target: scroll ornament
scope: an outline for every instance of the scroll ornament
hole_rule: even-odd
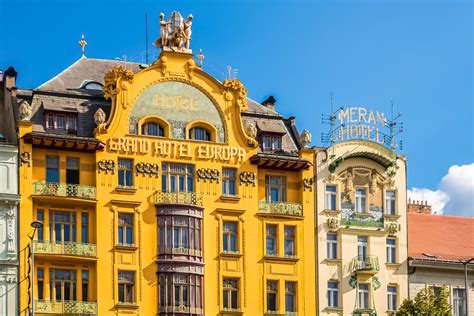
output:
[[[246,98],[247,94],[247,90],[246,89],[243,85],[240,80],[236,79],[231,79],[233,80],[226,80],[222,83],[224,87],[227,92],[232,92],[236,94],[237,98],[236,102],[239,107],[240,111],[242,112],[246,111],[248,107]]]
[[[134,74],[131,70],[127,70],[120,66],[116,66],[106,74],[104,78],[105,83],[103,87],[104,97],[106,99],[111,99],[120,92],[120,90],[123,86],[119,87],[117,86],[118,80],[122,80],[126,82],[132,83]]]
[[[247,186],[251,184],[254,186],[256,185],[256,174],[252,172],[241,172],[239,176],[240,182],[246,185]]]
[[[115,162],[112,160],[101,160],[99,161],[98,162],[98,173],[101,173],[101,171],[107,174],[110,172],[113,174],[115,173]]]
[[[219,183],[219,178],[220,174],[219,170],[215,169],[205,168],[200,168],[202,169],[198,169],[197,172],[198,180],[203,180],[201,181],[205,182],[208,180],[212,183],[213,181],[217,181],[215,182]]]

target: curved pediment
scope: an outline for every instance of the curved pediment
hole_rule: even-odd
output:
[[[193,122],[204,122],[215,128],[216,132],[216,143],[225,143],[226,138],[224,122],[221,114],[218,108],[206,94],[197,88],[190,84],[178,81],[164,81],[155,84],[145,89],[137,98],[132,107],[129,120],[129,133],[133,135],[138,134],[138,124],[141,119],[145,117],[158,117],[167,121],[170,125],[169,132],[169,137],[173,139],[186,139],[186,127]]]

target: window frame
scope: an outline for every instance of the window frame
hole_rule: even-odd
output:
[[[117,275],[117,300],[119,304],[132,305],[136,304],[136,292],[135,294],[136,288],[135,286],[136,282],[136,275],[135,271],[125,270],[118,270]],[[126,278],[121,278],[121,274],[125,275],[127,274],[132,276],[133,281],[126,280]],[[124,298],[122,301],[120,298],[120,289],[121,285],[123,288],[123,292]],[[131,300],[128,299],[127,290],[129,290],[130,292],[130,288],[131,286]]]
[[[283,230],[284,234],[284,257],[289,258],[293,258],[297,257],[297,246],[296,242],[297,236],[297,229],[295,225],[285,225]],[[293,247],[291,254],[287,252],[287,241],[290,241],[292,244],[292,249]],[[287,230],[292,230],[292,234],[287,234]]]
[[[358,286],[358,290],[357,305],[359,309],[369,309],[370,307],[370,284],[366,283],[360,283],[356,286]],[[363,286],[367,288],[367,289],[362,290],[361,287],[362,286]],[[360,303],[364,303],[363,305]]]
[[[368,204],[367,192],[367,188],[365,187],[356,187],[355,190],[355,198],[354,211],[357,213],[361,213],[365,214],[368,213],[367,202]],[[358,194],[358,192],[364,192],[364,194],[362,195]]]
[[[285,313],[293,313],[297,312],[298,308],[297,307],[297,282],[295,281],[285,281]],[[292,304],[292,308],[289,308],[287,299],[289,298],[290,296],[293,302]]]
[[[222,252],[225,253],[235,254],[239,253],[239,242],[238,238],[239,234],[239,223],[236,221],[229,221],[225,220],[227,221],[223,221],[222,228],[223,226],[222,235]],[[235,229],[234,231],[226,230],[226,225],[232,225],[236,228]],[[232,249],[232,237],[234,237],[235,243],[235,249]]]
[[[339,256],[338,253],[339,234],[332,232],[328,232],[326,236],[327,254],[326,252],[327,259],[333,260],[337,260]],[[335,236],[335,240],[331,239],[329,239],[329,236]],[[334,251],[334,253],[331,257],[331,255]],[[334,248],[335,246],[335,250]]]
[[[385,204],[385,214],[388,215],[397,215],[397,192],[394,190],[388,190],[386,191],[385,192],[384,200]],[[393,196],[388,196],[389,193],[393,193]],[[389,206],[390,204],[390,208]]]
[[[326,184],[325,187],[325,209],[327,210],[336,211],[337,209],[337,191],[338,193],[337,185],[335,184]],[[328,191],[329,186],[334,188],[334,191]],[[332,204],[333,201],[334,203],[334,205],[329,205],[327,204]]]
[[[130,212],[119,212],[117,216],[117,245],[123,247],[135,247],[135,215]],[[132,243],[127,243],[127,238],[129,231],[131,234],[131,239]],[[132,221],[127,222],[126,220],[122,220],[122,218],[126,217]],[[122,231],[122,240],[120,240],[121,229]]]
[[[270,256],[275,257],[273,256],[278,256],[278,225],[276,224],[266,224],[265,229],[265,256]],[[273,243],[274,247],[273,251],[269,251],[268,244],[268,240],[273,240]],[[270,234],[269,233],[269,228],[274,228],[274,233]]]
[[[118,182],[118,187],[123,188],[134,188],[134,160],[129,158],[118,158],[117,170]],[[130,183],[128,183],[128,180],[130,180]],[[131,165],[126,165],[126,164],[130,164]]]
[[[279,281],[277,280],[267,280],[266,283],[266,312],[278,312],[279,310],[279,290]],[[270,302],[269,296],[271,295],[275,295],[274,303],[275,303],[274,307],[269,306]],[[275,286],[270,286],[273,285]]]
[[[265,188],[266,202],[269,203],[275,203],[286,202],[286,196],[287,198],[286,189],[286,176],[272,175],[266,175],[265,178]],[[278,196],[276,201],[272,201],[272,190],[277,188],[278,192]],[[272,179],[279,179],[278,183],[272,183]]]
[[[398,310],[398,286],[393,284],[389,284],[388,286],[387,284],[387,311],[394,312]],[[394,289],[396,291],[390,291]]]
[[[387,237],[386,240],[386,262],[390,264],[394,264],[397,263],[397,239],[393,237]],[[389,241],[393,241],[393,244],[390,244]]]
[[[339,307],[339,282],[336,280],[329,280],[327,285],[328,293],[327,291],[328,301],[328,307],[337,308]],[[335,288],[330,286],[331,285],[335,285]]]
[[[165,137],[165,129],[160,123],[153,121],[147,121],[143,123],[142,123],[140,127],[140,135],[144,136],[157,137]],[[156,125],[156,135],[152,133],[150,133],[150,127],[154,125]]]
[[[45,159],[46,161],[45,175],[46,183],[60,183],[61,179],[60,174],[60,159],[59,155],[46,155]],[[51,181],[47,179],[49,178],[48,174],[50,169],[50,173],[51,172],[55,171],[57,174],[57,181]],[[56,161],[56,165],[54,167],[52,163],[54,159]],[[53,177],[53,175],[52,175],[49,177]]]
[[[239,278],[231,277],[224,277],[222,283],[223,288],[222,299],[223,305],[223,310],[228,311],[239,311],[240,309],[240,280]],[[236,306],[233,306],[233,296],[234,292],[236,295]],[[226,292],[228,292],[227,295],[227,300],[225,299],[226,295],[225,291]],[[232,286],[229,285],[232,284]]]
[[[188,129],[188,140],[191,140],[205,142],[212,142],[212,131],[211,131],[207,128],[203,126],[194,126]],[[197,137],[198,135],[199,137],[198,132],[202,133],[202,138]]]
[[[466,315],[466,303],[465,305],[466,299],[466,288],[457,287],[452,289],[453,293],[452,294],[452,302],[453,316],[461,316]],[[463,291],[463,294],[464,295],[460,296],[454,295],[459,293],[459,291]]]
[[[191,164],[172,163],[164,162],[162,164],[162,192],[195,192],[196,187],[195,182],[195,166]],[[183,177],[184,190],[181,190],[180,185],[181,177]],[[174,190],[171,189],[173,182],[174,178]],[[184,172],[181,170],[176,170],[179,168],[184,168]],[[189,188],[191,182],[191,191]]]
[[[223,167],[222,170],[222,195],[225,196],[237,196],[237,169],[235,168],[229,168]]]

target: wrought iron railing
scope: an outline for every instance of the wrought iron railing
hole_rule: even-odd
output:
[[[301,203],[283,202],[273,202],[259,201],[258,208],[259,213],[279,215],[293,216],[302,217],[303,215],[303,206]]]
[[[35,300],[35,312],[45,314],[63,314],[86,315],[97,315],[97,304],[94,302],[65,301]]]
[[[382,221],[378,221],[371,219],[356,219],[352,218],[350,219],[346,219],[342,218],[340,224],[342,226],[349,226],[365,228],[384,228],[384,223],[382,219]]]
[[[56,196],[88,199],[96,199],[96,189],[94,186],[74,184],[51,182],[39,181],[41,182],[33,182],[33,194],[36,195]]]
[[[351,271],[354,272],[369,272],[374,273],[378,272],[380,268],[379,267],[378,257],[376,256],[357,256],[352,259],[351,266]]]
[[[181,306],[160,306],[159,308],[159,312],[162,313],[180,313],[195,314],[202,315],[203,313],[202,309],[201,308],[185,306],[183,305],[179,305]]]
[[[33,244],[34,246],[34,252],[38,254],[54,254],[74,256],[87,257],[96,257],[97,253],[95,244],[85,243],[69,242],[65,242],[43,241],[39,241],[35,240]]]
[[[191,192],[167,192],[157,191],[154,195],[154,204],[186,204],[199,206],[203,206],[203,197],[201,193]]]

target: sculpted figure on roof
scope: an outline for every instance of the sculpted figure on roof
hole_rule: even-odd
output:
[[[155,46],[164,50],[177,51],[182,52],[191,53],[190,46],[191,36],[192,32],[191,28],[193,16],[190,14],[185,22],[183,18],[179,12],[173,12],[167,21],[165,21],[165,17],[163,13],[160,14],[160,37],[154,43]]]

